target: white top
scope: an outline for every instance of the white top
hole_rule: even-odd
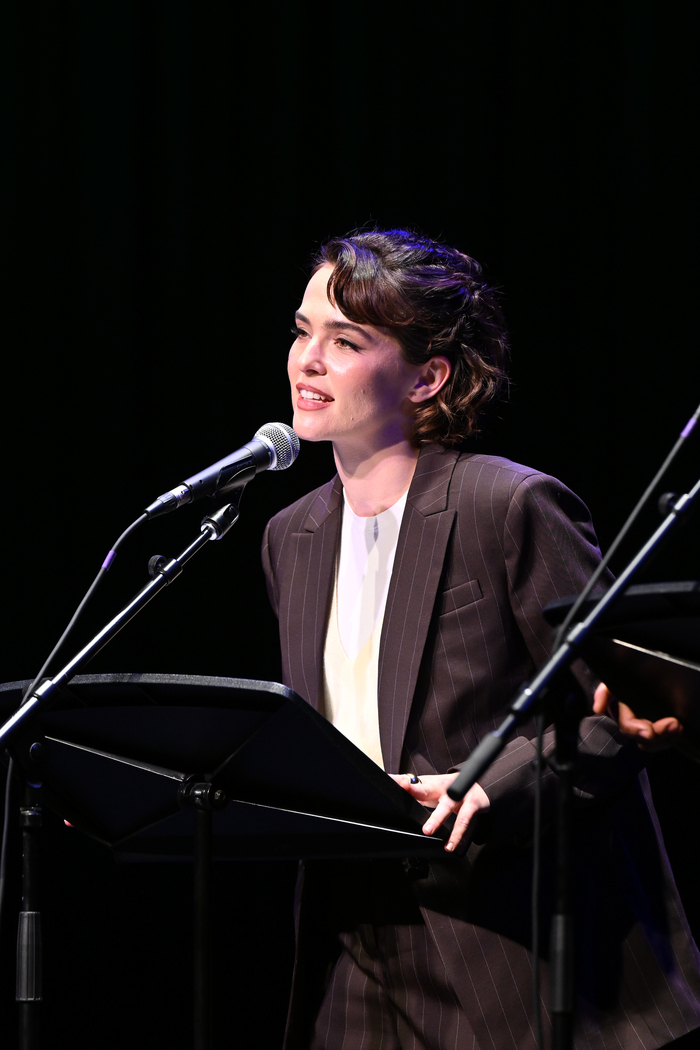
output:
[[[399,531],[407,497],[407,492],[390,508],[376,516],[360,517],[351,509],[344,492],[344,501],[340,551],[337,573],[338,623],[342,645],[349,658],[354,661],[377,625],[382,623],[398,540]]]
[[[383,768],[378,719],[377,688],[379,646],[387,596],[407,494],[404,494],[392,507],[376,516],[358,517],[344,498],[341,538],[332,603],[324,650],[324,697],[326,717],[374,761]]]

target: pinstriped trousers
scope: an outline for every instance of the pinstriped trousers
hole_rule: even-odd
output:
[[[355,930],[340,934],[342,952],[335,967],[316,1022],[311,1050],[472,1050],[477,1046],[466,1016],[454,993],[442,960],[430,934],[421,921],[405,925],[384,925],[360,924]]]
[[[316,1024],[310,1050],[478,1050],[476,1039],[465,1014],[455,996],[440,956],[425,926],[417,923],[403,926],[373,926],[365,923],[351,933],[340,934],[343,949],[328,986]],[[663,1045],[665,1050],[700,1050],[700,1028]]]

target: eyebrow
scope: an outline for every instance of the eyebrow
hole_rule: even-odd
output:
[[[376,341],[376,337],[362,327],[349,321],[331,320],[323,321],[323,328],[330,331],[345,330],[349,330],[357,333],[370,342]],[[297,320],[307,324],[311,324],[308,318],[299,311],[296,311],[295,316]]]

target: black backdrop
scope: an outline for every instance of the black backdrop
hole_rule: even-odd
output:
[[[4,174],[3,593],[6,611],[2,681],[33,676],[117,535],[160,492],[245,442],[263,422],[291,417],[284,368],[290,318],[304,287],[310,254],[328,236],[367,224],[412,226],[474,254],[502,288],[513,341],[513,392],[481,446],[559,476],[590,504],[605,547],[697,404],[700,387],[695,336],[694,49],[690,18],[654,0],[569,5],[467,2],[412,9],[396,2],[231,4],[135,0],[29,5],[10,0],[0,36],[5,90]],[[189,1046],[189,869],[175,865],[124,866],[49,815],[45,849],[46,1023],[54,1045],[99,1038],[102,1046]],[[266,518],[333,472],[328,449],[306,445],[292,471],[260,476],[245,494],[242,519],[222,544],[211,545],[172,587],[94,661],[92,669],[280,677],[274,622],[265,597],[257,550]],[[244,1045],[278,1047],[290,965],[292,865],[247,863],[218,869],[217,1031],[239,1032]],[[692,812],[700,798],[695,768],[667,755],[654,761],[651,775],[689,917],[700,933]],[[198,530],[198,506],[144,527],[121,553],[74,642],[87,638],[144,580],[148,555],[176,553]],[[12,1024],[12,962],[17,894],[17,830],[12,818],[8,909],[2,928],[3,1010]],[[691,523],[646,576],[651,579],[700,577],[696,524]],[[697,438],[666,487],[684,489],[696,479]],[[634,537],[643,538],[658,521],[651,508]]]

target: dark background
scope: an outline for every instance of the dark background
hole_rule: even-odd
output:
[[[696,331],[695,45],[690,14],[650,0],[563,6],[536,1],[408,6],[394,2],[242,4],[108,0],[29,5],[10,0],[0,34],[5,126],[3,134],[3,596],[6,607],[2,681],[33,677],[118,534],[157,494],[242,444],[267,420],[291,420],[284,368],[291,316],[303,292],[311,254],[327,237],[364,225],[415,227],[475,255],[501,287],[513,343],[513,390],[481,446],[557,475],[589,503],[605,548],[697,405],[700,388]],[[190,870],[181,865],[116,865],[109,854],[49,814],[45,839],[46,1024],[51,1045],[189,1046]],[[329,449],[305,445],[292,471],[260,476],[246,493],[241,521],[93,662],[90,670],[182,672],[276,679],[280,676],[274,619],[266,603],[258,550],[264,523],[273,513],[333,473]],[[279,1047],[290,964],[293,865],[248,863],[217,868],[217,1031],[258,1047]],[[664,756],[653,762],[653,783],[683,899],[699,934],[695,817],[700,794],[696,772],[683,758]],[[199,506],[145,526],[123,549],[70,648],[87,639],[142,583],[150,554],[176,554],[198,531]],[[18,834],[12,815],[8,898],[2,932],[2,1006],[12,1026]],[[645,578],[700,578],[696,522],[690,523]],[[664,488],[684,490],[696,480],[698,456],[694,437]],[[659,520],[651,507],[614,565],[618,569]]]

